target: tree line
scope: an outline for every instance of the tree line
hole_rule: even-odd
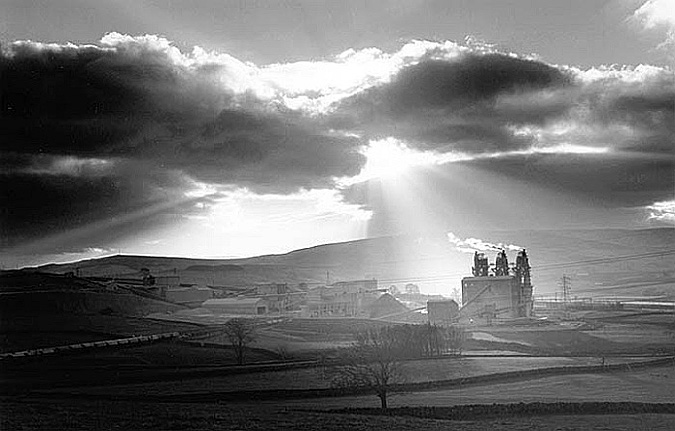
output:
[[[355,333],[355,341],[352,346],[341,350],[339,357],[339,365],[334,367],[331,382],[332,386],[338,388],[360,388],[374,392],[380,399],[382,408],[387,408],[387,398],[393,386],[405,382],[405,372],[401,365],[402,360],[439,356],[446,354],[460,354],[466,337],[463,328],[456,326],[439,326],[430,324],[416,325],[402,324],[369,329]]]
[[[407,324],[400,324],[361,331],[355,334],[355,346],[375,346],[390,350],[392,355],[399,359],[409,359],[438,356],[446,354],[461,354],[465,338],[465,331],[459,326],[441,326],[430,324],[421,324],[417,325]]]

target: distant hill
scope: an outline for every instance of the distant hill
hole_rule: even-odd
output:
[[[181,282],[220,286],[242,286],[268,282],[321,284],[342,280],[377,278],[383,288],[394,284],[400,289],[408,283],[418,284],[423,292],[451,296],[460,286],[461,277],[470,275],[473,254],[459,251],[444,232],[419,236],[383,237],[316,246],[278,255],[270,255],[241,259],[199,259],[121,255],[66,264],[55,264],[38,267],[39,272],[64,273],[78,270],[81,276],[140,277],[140,268],[149,268],[154,275],[180,274]],[[513,244],[527,248],[532,268],[536,295],[551,295],[560,290],[558,282],[564,273],[572,278],[572,295],[585,296],[619,295],[624,296],[663,295],[675,297],[675,228],[638,230],[604,229],[578,230],[458,231],[453,233],[461,238],[475,237],[487,242]],[[495,253],[488,251],[489,259],[493,263]],[[516,253],[512,250],[508,255],[512,261]]]

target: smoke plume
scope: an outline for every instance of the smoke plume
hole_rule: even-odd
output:
[[[455,245],[457,251],[468,253],[473,253],[477,251],[502,250],[515,251],[519,251],[526,248],[518,245],[499,243],[492,243],[476,238],[468,238],[463,240],[450,231],[447,235],[450,242]]]

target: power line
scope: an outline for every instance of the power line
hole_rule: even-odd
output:
[[[595,293],[605,291],[615,290],[630,289],[643,289],[647,287],[675,284],[675,278],[663,281],[655,282],[634,283],[622,285],[596,286],[588,288],[582,289],[574,289],[575,294],[582,293]]]
[[[592,259],[588,259],[579,261],[550,264],[541,265],[537,267],[537,271],[542,271],[591,264],[611,263],[632,260],[636,260],[648,258],[664,257],[668,255],[675,254],[675,250],[665,250],[661,251],[640,254]]]

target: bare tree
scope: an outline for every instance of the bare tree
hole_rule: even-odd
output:
[[[340,360],[341,364],[334,369],[334,376],[332,380],[332,386],[340,388],[361,388],[374,392],[380,399],[382,408],[386,409],[388,396],[395,385],[403,382],[403,377],[397,344],[390,327],[385,327],[376,329],[370,329],[358,334],[355,344],[343,351]]]
[[[238,365],[242,365],[244,362],[246,347],[255,339],[255,326],[253,322],[249,320],[240,318],[235,318],[228,321],[224,326],[224,331],[234,349],[236,360]]]
[[[458,326],[447,327],[428,324],[420,325],[408,325],[404,324],[373,328],[357,333],[355,337],[355,343],[350,347],[341,351],[339,357],[339,364],[331,369],[332,378],[331,382],[334,387],[355,389],[359,388],[373,392],[380,398],[383,409],[387,407],[387,395],[405,380],[401,360],[440,356],[448,353],[461,354],[466,335],[464,329]]]

